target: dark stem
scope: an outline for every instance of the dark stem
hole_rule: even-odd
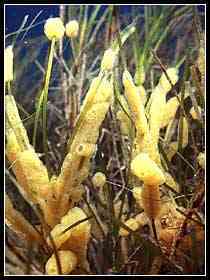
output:
[[[159,243],[157,233],[155,223],[155,221],[152,217],[151,221],[153,233],[156,241],[159,246]]]

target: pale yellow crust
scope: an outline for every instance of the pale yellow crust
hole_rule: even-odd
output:
[[[49,40],[52,40],[54,38],[57,40],[61,39],[64,36],[65,28],[62,21],[59,17],[55,17],[57,18],[49,18],[46,22],[44,26],[44,32],[46,36]]]
[[[164,175],[162,171],[156,164],[153,160],[151,160],[147,153],[140,153],[139,155],[135,157],[131,163],[131,170],[133,174],[137,176],[140,180],[144,182],[144,184],[149,185],[160,185],[164,183],[165,181]]]
[[[65,30],[66,36],[70,38],[74,38],[78,36],[79,30],[79,25],[78,21],[74,20],[69,21],[66,25],[65,28]]]
[[[63,275],[67,275],[71,273],[76,267],[77,263],[77,256],[72,251],[68,250],[62,250],[58,251],[58,257],[60,261],[61,268],[61,272]],[[55,254],[53,254],[48,260],[45,266],[45,270],[47,275],[58,275],[59,273],[58,265],[57,263]]]

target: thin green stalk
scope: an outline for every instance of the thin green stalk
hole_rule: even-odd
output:
[[[97,17],[100,11],[101,7],[99,4],[98,6],[96,6],[94,7],[94,11],[92,11],[92,15],[91,15],[89,20],[88,21],[88,25],[87,29],[88,29],[87,37],[88,39],[91,33],[92,29],[92,28],[94,25]]]
[[[34,149],[35,149],[36,145],[36,138],[38,126],[39,118],[42,107],[43,100],[44,90],[42,90],[41,94],[38,101],[37,108],[35,114],[34,128],[33,133],[33,141],[32,141]]]
[[[149,36],[149,6],[145,6],[144,9],[145,24],[145,38],[148,38]]]
[[[113,22],[115,19],[113,17],[113,12],[114,6],[112,5],[110,5],[108,9],[109,9],[109,10],[106,26],[106,31],[107,35],[106,33],[105,44],[105,48],[107,49],[112,38],[110,37],[109,39],[110,28],[113,23]]]
[[[75,62],[77,55],[76,53],[78,52],[76,51],[77,49],[75,45],[75,42],[73,38],[71,38],[70,41],[72,53],[73,59]]]
[[[144,65],[145,60],[145,56],[146,57],[149,50],[151,46],[151,41],[154,37],[155,33],[157,33],[157,31],[160,25],[162,18],[163,20],[163,15],[162,13],[158,19],[157,19],[155,23],[152,27],[150,32],[149,33],[147,38],[145,38],[145,42],[142,53],[140,57],[139,63],[140,65]]]
[[[185,54],[182,58],[181,57],[179,61],[177,61],[177,63],[175,64],[175,68],[179,69],[181,65],[185,62],[186,58],[186,56]]]
[[[170,27],[170,25],[168,25],[163,32],[156,43],[154,49],[155,53],[157,51],[160,45],[166,37],[169,31]],[[151,55],[150,55],[145,66],[145,71],[146,73],[149,68],[151,64],[153,56]]]
[[[80,37],[79,46],[79,50],[81,50],[83,48],[86,37],[87,39],[86,35],[88,20],[88,6],[85,6],[84,13],[83,22],[82,20],[81,26]]]
[[[49,57],[47,69],[46,76],[45,84],[44,88],[43,103],[43,112],[42,110],[43,116],[43,145],[46,163],[46,165],[49,169],[48,154],[47,156],[48,151],[47,136],[47,108],[48,94],[50,78],[52,70],[53,59],[54,51],[56,41],[54,38],[51,43],[51,45]]]
[[[38,104],[35,116],[35,120],[33,136],[33,145],[35,149],[36,143],[36,139],[38,124],[41,111],[42,111],[43,123],[43,146],[45,155],[46,163],[47,167],[49,167],[47,154],[48,150],[47,139],[47,107],[48,93],[50,78],[52,70],[53,57],[56,40],[54,39],[52,39],[49,56],[48,61],[47,69],[46,74],[45,82],[44,87],[39,98],[38,103]]]

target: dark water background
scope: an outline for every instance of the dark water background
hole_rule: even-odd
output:
[[[27,14],[29,16],[27,22],[30,24],[32,20],[36,17],[36,15],[42,11],[42,12],[36,21],[36,23],[47,19],[50,17],[58,17],[59,15],[59,6],[61,5],[9,5],[5,7],[5,33],[7,34],[15,31],[19,29],[24,18]],[[36,27],[32,28],[27,36],[33,37],[41,35],[43,32],[43,24],[39,25]],[[122,14],[130,14],[132,5],[123,5],[119,7]],[[101,12],[102,14],[105,8],[106,10],[107,5],[101,5]],[[143,12],[144,7],[138,5],[139,11]]]
[[[55,17],[59,16],[59,6],[61,5],[28,5],[25,4],[21,5],[5,5],[5,33],[7,34],[15,31],[19,29],[25,16],[28,15],[28,23],[30,24],[31,22],[41,10],[42,12],[36,21],[36,23],[47,19],[50,17]],[[41,24],[31,29],[27,35],[28,36],[33,37],[41,35],[43,32],[43,24]],[[123,14],[129,14],[133,5],[121,5],[120,7],[119,5],[120,13]],[[137,5],[136,7],[139,11],[141,13],[145,12],[144,11],[144,5]],[[203,5],[198,5],[198,7],[199,11],[204,12],[205,10],[205,6]],[[101,14],[103,11],[107,6],[108,5],[101,5]]]

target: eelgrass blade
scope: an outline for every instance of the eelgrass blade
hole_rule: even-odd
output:
[[[52,70],[53,60],[55,44],[55,39],[53,39],[51,43],[51,45],[49,57],[47,70],[46,75],[45,85],[44,87],[43,106],[42,112],[43,114],[43,118],[42,122],[43,126],[43,148],[45,155],[45,159],[48,170],[50,168],[48,160],[48,145],[47,140],[48,142],[47,135],[47,110],[48,94],[50,78]]]
[[[99,4],[98,6],[94,6],[94,10],[93,10],[89,20],[88,19],[87,27],[88,31],[87,36],[87,39],[90,35],[92,28],[94,25],[96,21],[98,15],[101,9],[101,7]]]
[[[36,144],[37,132],[38,126],[40,115],[42,108],[43,100],[44,92],[42,89],[38,102],[35,114],[34,126],[33,137],[33,141],[32,141],[34,149],[36,148]]]
[[[129,25],[119,33],[119,37],[117,37],[111,45],[111,47],[116,53],[116,54],[120,51],[120,47],[122,47],[123,45],[130,36],[135,32],[136,28],[135,29],[136,21],[135,19],[132,24]],[[119,44],[119,38],[120,36],[121,46]]]
[[[50,78],[52,70],[53,59],[55,44],[55,39],[53,39],[51,43],[50,51],[48,61],[47,69],[46,74],[44,87],[39,98],[35,116],[34,130],[33,137],[33,145],[35,150],[36,143],[36,139],[38,126],[40,115],[41,111],[42,113],[42,118],[43,138],[43,149],[45,154],[45,158],[47,166],[49,169],[48,158],[48,154],[47,135],[47,109],[48,93]]]

